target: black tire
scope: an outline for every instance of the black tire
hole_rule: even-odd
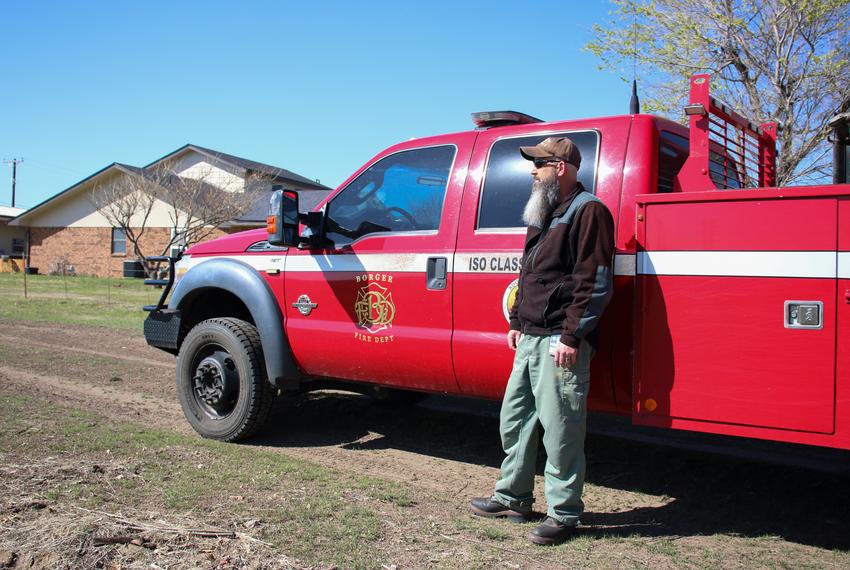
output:
[[[183,340],[177,359],[177,392],[184,414],[192,427],[203,437],[230,442],[242,440],[257,432],[265,424],[274,401],[275,391],[267,380],[261,342],[256,328],[250,323],[234,318],[216,318],[203,321],[194,327]]]

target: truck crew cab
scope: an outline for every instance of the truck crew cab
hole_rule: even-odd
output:
[[[599,350],[593,364],[589,405],[592,410],[632,416],[632,423],[850,449],[850,184],[775,189],[775,125],[754,126],[709,95],[709,76],[692,77],[688,128],[670,120],[642,114],[547,123],[515,112],[475,114],[476,130],[407,141],[384,150],[357,171],[310,214],[297,214],[297,193],[286,191],[273,196],[268,229],[243,232],[191,247],[170,272],[177,281],[166,308],[167,290],[144,324],[148,343],[177,354],[177,388],[186,418],[202,436],[231,441],[245,438],[263,426],[273,399],[283,391],[319,387],[342,381],[353,385],[500,399],[514,358],[505,341],[508,312],[515,296],[525,228],[520,216],[531,188],[530,167],[517,150],[552,136],[567,136],[576,143],[583,157],[578,179],[612,211],[616,226],[615,286],[613,299],[599,326]]]

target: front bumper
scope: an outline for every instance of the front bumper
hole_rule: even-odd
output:
[[[179,342],[181,323],[181,314],[179,310],[163,309],[163,310],[151,312],[144,322],[144,335],[146,340],[149,345],[171,352],[176,353],[179,347]]]

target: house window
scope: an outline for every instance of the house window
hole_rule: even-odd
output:
[[[12,238],[12,246],[11,251],[12,255],[22,255],[24,252],[24,240],[21,238]]]
[[[124,230],[119,228],[112,228],[111,246],[111,250],[112,254],[126,254],[126,238]]]

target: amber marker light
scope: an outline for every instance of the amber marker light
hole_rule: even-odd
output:
[[[267,224],[267,233],[272,234],[277,233],[277,216],[273,215],[269,215],[266,220]]]
[[[645,409],[649,412],[654,412],[657,408],[657,403],[654,399],[650,398],[646,400],[645,399],[644,405]]]

